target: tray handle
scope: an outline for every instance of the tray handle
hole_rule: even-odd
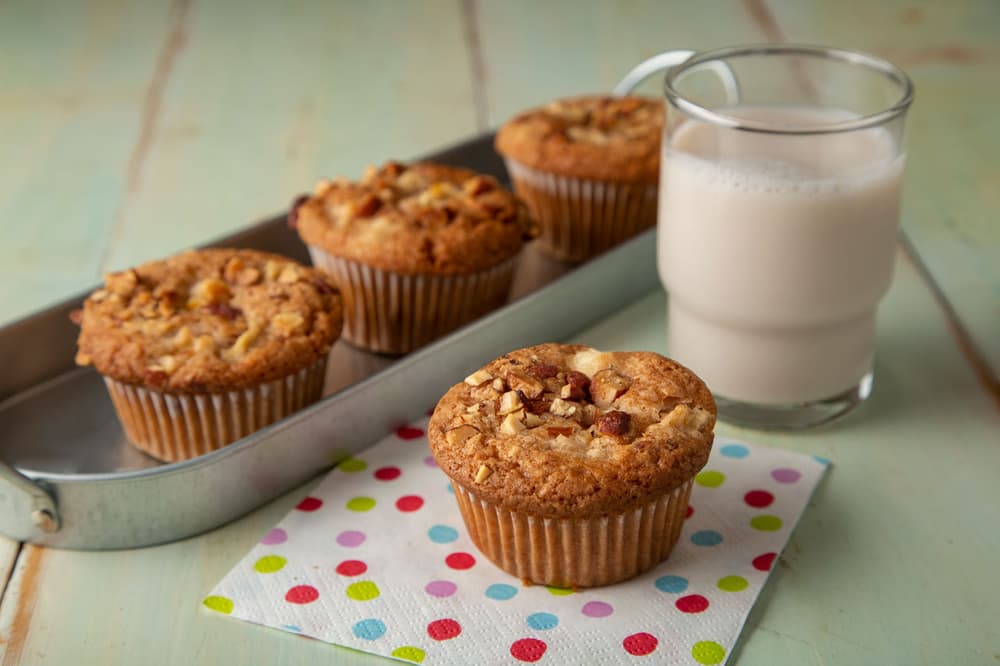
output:
[[[51,493],[38,483],[24,475],[0,459],[0,508],[20,524],[19,534],[30,534],[36,531],[51,533],[57,532],[62,525],[55,500]]]

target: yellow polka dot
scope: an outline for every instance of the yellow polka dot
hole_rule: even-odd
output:
[[[260,558],[252,567],[259,573],[273,573],[279,571],[285,566],[287,562],[286,558],[276,555],[269,555]]]
[[[360,581],[349,585],[346,589],[346,593],[349,598],[358,601],[366,601],[377,598],[380,594],[379,589],[375,583],[371,581]]]
[[[417,663],[422,663],[425,656],[425,651],[417,647],[411,646],[402,646],[392,651],[391,655],[398,658],[408,660]]]
[[[362,512],[368,511],[376,506],[376,502],[374,499],[369,497],[360,496],[350,499],[346,504],[346,508],[351,511]]]
[[[699,473],[695,478],[696,483],[704,487],[716,488],[722,485],[726,478],[724,474],[720,472],[712,470],[707,470]]]
[[[217,612],[225,614],[230,614],[234,608],[234,604],[231,599],[221,596],[213,596],[215,595],[206,597],[203,601],[203,604],[207,607]]]
[[[546,586],[549,593],[555,596],[565,596],[573,594],[575,590],[573,588],[569,588],[553,586]]]

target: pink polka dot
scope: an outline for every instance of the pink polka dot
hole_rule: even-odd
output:
[[[440,641],[448,640],[454,638],[460,634],[462,630],[460,624],[453,619],[446,618],[433,621],[427,625],[427,633],[433,640]]]
[[[658,639],[649,633],[641,632],[628,636],[623,640],[622,644],[625,651],[634,656],[643,656],[651,653],[658,647]]]
[[[688,505],[685,515],[685,519],[689,518],[693,515],[694,511],[694,509],[692,506]]]
[[[419,510],[424,505],[424,500],[420,496],[414,495],[400,497],[396,502],[397,509],[403,512],[411,512]]]
[[[287,539],[287,533],[281,528],[274,528],[267,533],[261,540],[260,543],[266,545],[274,545],[284,543]]]
[[[587,616],[596,618],[610,616],[613,612],[613,607],[608,603],[600,601],[590,601],[585,604],[582,609],[582,613]]]
[[[749,506],[757,508],[763,508],[768,506],[774,502],[774,496],[770,492],[762,490],[751,490],[744,495],[744,500]]]
[[[687,613],[699,613],[705,611],[709,606],[709,601],[706,597],[696,594],[681,597],[675,602],[675,606],[681,611]]]
[[[451,581],[439,580],[429,582],[424,588],[426,593],[432,596],[442,598],[452,596],[457,590],[457,585]]]
[[[374,476],[377,480],[384,481],[391,481],[400,477],[402,471],[397,467],[390,466],[386,467],[382,467],[374,472]]]
[[[755,569],[762,571],[768,571],[770,570],[777,555],[774,551],[757,556],[752,560],[752,564]]]
[[[788,484],[797,482],[801,478],[801,473],[796,470],[788,468],[779,468],[772,470],[771,475],[774,480],[780,483],[786,483]]]
[[[323,503],[321,499],[313,497],[305,497],[296,507],[299,511],[310,512],[315,511],[321,507]]]
[[[359,546],[366,540],[366,536],[363,532],[352,530],[346,530],[348,531],[343,531],[337,535],[336,540],[339,545],[352,548]]]
[[[317,589],[308,585],[299,585],[291,588],[286,592],[285,599],[287,602],[297,604],[307,604],[316,601],[319,597],[319,593]]]
[[[345,560],[338,564],[336,568],[336,572],[341,575],[351,577],[360,575],[366,572],[368,568],[365,562],[358,560]]]
[[[516,659],[523,662],[537,662],[542,658],[547,649],[547,645],[544,641],[533,638],[524,638],[515,641],[510,648],[510,654]]]
[[[435,460],[432,456],[428,456],[424,458],[424,464],[429,467],[436,468],[437,464]]]
[[[468,553],[464,552],[456,552],[448,555],[445,560],[446,565],[451,569],[460,570],[466,570],[471,568],[475,565],[476,561],[474,557]]]
[[[424,431],[422,429],[410,426],[403,426],[398,428],[396,432],[397,436],[401,439],[408,440],[418,439],[424,435]]]

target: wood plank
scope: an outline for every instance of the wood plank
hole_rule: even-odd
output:
[[[904,197],[904,230],[989,369],[995,389],[1000,383],[1000,227],[995,222],[1000,216],[1000,167],[995,157],[1000,153],[1000,136],[994,112],[1000,105],[1000,91],[995,83],[1000,66],[1000,4],[987,0],[967,0],[960,2],[867,2],[860,0],[832,3],[802,3],[791,0],[768,0],[783,34],[790,41],[828,43],[882,54],[904,68],[914,80],[917,96],[908,123],[908,161]]]
[[[92,284],[100,273],[99,262],[119,203],[126,164],[140,124],[136,110],[144,96],[171,12],[166,3],[61,3],[57,11],[43,3],[26,1],[0,3],[0,135],[0,226],[5,241],[0,245],[0,282],[9,286],[0,290],[0,325]]]
[[[311,188],[319,178],[336,175],[359,176],[365,165],[393,158],[410,158],[475,133],[476,121],[470,67],[460,6],[457,0],[437,0],[431,3],[298,3],[290,6],[263,1],[243,3],[237,13],[219,2],[192,5],[185,41],[163,95],[137,185],[126,200],[126,213],[113,233],[105,268],[121,267],[171,252],[233,230],[263,216],[283,210],[295,195]]]

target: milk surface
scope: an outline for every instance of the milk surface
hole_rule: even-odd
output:
[[[855,386],[871,370],[876,306],[891,282],[904,158],[887,130],[880,128],[833,134],[788,137],[721,128],[689,120],[665,143],[661,179],[658,261],[660,275],[669,293],[668,353],[700,374],[715,394],[734,400],[775,405],[826,399]],[[727,109],[728,115],[783,124],[827,124],[852,117],[844,111],[780,107]]]

